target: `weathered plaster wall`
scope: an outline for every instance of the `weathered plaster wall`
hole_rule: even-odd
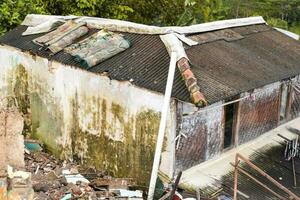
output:
[[[179,132],[176,134],[183,134],[187,137],[182,136],[177,147],[176,152],[176,171],[185,170],[189,168],[199,164],[204,161],[208,160],[220,154],[223,148],[223,143],[222,139],[223,131],[223,120],[224,110],[222,106],[218,106],[223,102],[219,102],[197,111],[193,111],[193,106],[188,104],[178,102],[178,117],[179,115],[178,124],[178,128]]]
[[[115,176],[137,178],[141,182],[146,183],[150,174],[160,116],[160,111],[163,100],[162,95],[136,87],[130,83],[111,80],[107,77],[94,74],[67,66],[25,53],[6,46],[0,46],[0,85],[1,91],[0,98],[11,97],[25,117],[26,123],[24,132],[42,140],[50,150],[62,158],[73,158],[87,165],[92,165],[101,169],[106,169]],[[175,103],[172,101],[169,116],[161,169],[168,174],[172,174],[173,147],[174,143],[173,139],[176,123],[174,119]]]

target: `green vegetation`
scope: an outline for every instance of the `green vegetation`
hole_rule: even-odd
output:
[[[2,3],[0,3],[0,35],[4,33],[22,22],[26,15],[30,13],[39,13],[43,14],[48,13],[43,3],[43,0],[2,0]]]
[[[0,7],[0,35],[19,24],[27,14],[34,13],[60,15],[77,15],[94,16],[119,19],[154,25],[188,25],[198,23],[230,18],[254,16],[260,15],[264,17],[270,25],[286,29],[300,34],[300,0],[146,0],[63,0],[2,0]]]

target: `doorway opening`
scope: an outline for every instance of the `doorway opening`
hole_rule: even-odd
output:
[[[238,103],[233,103],[226,105],[224,108],[225,115],[224,132],[224,145],[223,150],[231,148],[234,144],[234,116],[236,105]]]

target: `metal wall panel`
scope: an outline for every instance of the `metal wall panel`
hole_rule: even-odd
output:
[[[281,93],[280,92],[280,83],[275,83],[256,90],[250,96],[245,99],[241,100],[240,105],[239,103],[240,109],[240,117],[238,139],[238,145],[249,141],[276,127],[278,125],[279,117],[279,110]],[[243,95],[249,95],[248,93]]]
[[[179,127],[178,128],[179,131],[178,134],[184,134],[185,136],[182,135],[176,149],[176,164],[175,171],[183,170],[187,169],[196,165],[217,155],[222,151],[223,145],[223,107],[218,106],[222,103],[217,103],[205,108],[209,110],[205,111],[201,110],[191,114],[185,114],[183,110],[184,105],[181,103],[177,103],[179,104],[178,109],[181,109],[180,116],[178,120]]]
[[[290,115],[290,119],[292,119],[296,118],[300,116],[300,76],[297,76],[292,82],[291,90],[290,94],[291,102]]]
[[[300,93],[298,92],[294,89],[292,89],[292,97],[291,112],[291,118],[293,119],[299,117],[300,113]]]

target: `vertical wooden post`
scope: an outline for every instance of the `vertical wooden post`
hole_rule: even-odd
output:
[[[288,87],[288,93],[287,102],[285,115],[286,117],[286,121],[292,120],[291,119],[291,106],[293,99],[293,90],[291,84],[289,84]]]
[[[235,158],[235,162],[234,177],[234,195],[233,200],[237,200],[237,194],[238,178],[238,167],[237,169],[238,165],[238,155],[236,154]]]
[[[295,189],[297,186],[297,180],[295,168],[294,158],[293,156],[291,160],[292,162],[293,176],[294,184]]]
[[[234,109],[235,113],[234,113],[233,130],[233,139],[234,147],[237,147],[239,142],[238,143],[239,136],[240,120],[240,114],[241,106],[241,102],[236,102],[238,103],[235,103]]]
[[[282,99],[283,93],[284,83],[282,83],[280,87],[280,90],[278,96],[278,103],[277,112],[278,110],[277,117],[277,126],[279,126],[281,122],[280,117],[281,113],[281,109]]]

